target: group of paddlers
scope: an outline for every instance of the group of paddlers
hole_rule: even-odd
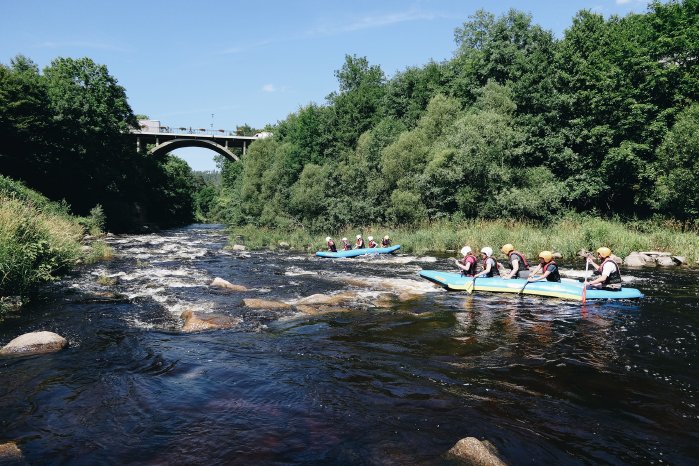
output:
[[[355,243],[354,244],[354,249],[358,249],[384,247],[391,247],[391,241],[389,235],[385,235],[381,241],[380,244],[375,241],[373,236],[367,236],[368,243],[365,244],[362,234],[357,234]],[[331,236],[325,237],[329,252],[337,252],[337,246]],[[353,246],[346,237],[341,238],[342,246],[342,250],[352,250]]]
[[[539,264],[532,270],[523,254],[515,250],[513,244],[504,244],[500,250],[507,258],[507,268],[500,265],[493,256],[493,251],[491,247],[483,247],[480,251],[481,255],[480,268],[478,259],[470,246],[465,246],[461,249],[462,259],[454,259],[455,263],[461,269],[463,276],[474,277],[490,277],[499,276],[504,279],[519,278],[525,278],[530,282],[541,281],[560,282],[561,278],[559,270],[551,251],[541,251],[538,256]],[[586,283],[588,287],[609,290],[621,290],[621,278],[618,265],[612,258],[612,251],[606,247],[600,247],[597,252],[600,263],[596,263],[589,254],[586,258],[587,263],[593,266],[593,274],[597,277]]]

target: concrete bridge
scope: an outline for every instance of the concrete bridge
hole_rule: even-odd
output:
[[[149,144],[155,145],[147,152],[152,155],[162,155],[177,149],[187,147],[198,147],[212,150],[232,161],[239,161],[239,158],[230,150],[234,148],[241,148],[244,156],[247,148],[255,140],[270,136],[270,133],[259,133],[254,136],[239,136],[225,135],[223,130],[212,131],[208,132],[204,129],[181,128],[177,129],[161,126],[155,120],[141,121],[141,129],[131,131],[131,135],[135,140],[138,153],[144,151]]]

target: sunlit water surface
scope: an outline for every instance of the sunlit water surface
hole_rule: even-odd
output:
[[[403,255],[345,259],[319,259],[310,254],[279,252],[234,252],[223,250],[227,238],[221,226],[194,225],[160,234],[119,236],[109,240],[120,258],[87,268],[52,286],[19,317],[9,319],[0,326],[0,345],[27,331],[50,330],[69,338],[70,348],[50,355],[0,359],[0,441],[15,441],[29,464],[448,464],[445,454],[459,439],[470,436],[490,441],[509,464],[698,464],[699,432],[697,334],[699,330],[699,273],[685,270],[622,271],[648,297],[640,303],[579,304],[527,296],[449,293],[418,277],[420,269],[452,269],[447,259]],[[354,292],[352,302],[310,315],[293,307],[283,310],[249,309],[242,304],[244,297],[295,303],[304,296]],[[186,309],[241,317],[237,328],[183,334],[179,315]],[[207,286],[217,276],[250,289],[245,292],[222,292]]]

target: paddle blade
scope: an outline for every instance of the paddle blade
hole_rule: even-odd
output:
[[[465,289],[467,293],[468,294],[472,294],[474,289],[475,283],[475,278],[473,278],[471,282],[467,283]]]
[[[582,304],[585,304],[586,302],[586,298],[587,282],[583,283],[582,296]]]

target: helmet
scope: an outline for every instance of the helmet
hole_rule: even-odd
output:
[[[549,262],[553,259],[553,255],[551,251],[541,251],[538,256],[540,258],[544,259],[544,261]]]
[[[460,251],[462,255],[466,256],[468,254],[473,250],[468,246],[464,246]]]
[[[344,238],[343,236],[342,241],[346,241],[345,242],[349,240],[345,237]]]
[[[356,239],[358,239],[362,238],[362,235],[361,234],[357,234],[356,237]]]
[[[369,241],[374,241],[374,237],[372,236],[371,236],[367,238]]]
[[[492,248],[488,247],[484,247],[479,251],[482,253],[486,254],[487,258],[488,257],[492,256],[493,251]]]
[[[390,239],[389,236],[390,235],[385,235],[384,238],[384,240],[386,240]]]
[[[508,243],[508,244],[503,245],[501,249],[502,253],[507,254],[508,254],[515,249],[514,248],[513,245]]]
[[[326,236],[326,242],[329,242],[331,239],[332,238],[328,236],[327,238]]]
[[[609,248],[605,247],[600,247],[597,251],[597,253],[601,256],[606,258],[610,256],[611,255],[611,251]]]

